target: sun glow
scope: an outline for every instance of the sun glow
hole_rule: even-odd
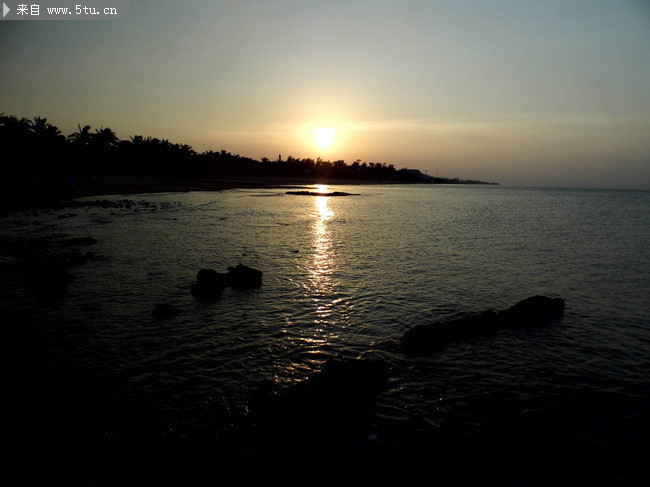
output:
[[[333,143],[335,138],[335,133],[334,129],[330,128],[318,128],[313,130],[313,140],[316,145],[322,150],[328,149]]]

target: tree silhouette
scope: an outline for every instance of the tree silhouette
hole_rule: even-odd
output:
[[[103,128],[97,129],[91,138],[91,143],[97,147],[103,149],[113,148],[117,146],[119,140],[114,131],[107,127]]]
[[[29,121],[29,126],[32,132],[38,139],[42,141],[46,140],[59,142],[65,140],[59,129],[55,126],[49,123],[45,117],[35,117],[33,121]]]
[[[73,133],[68,136],[68,140],[80,146],[86,146],[90,145],[92,138],[92,133],[90,132],[91,128],[90,125],[87,125],[82,128],[79,124],[78,126],[78,131]]]
[[[462,181],[457,179],[431,178],[416,170],[396,169],[393,164],[355,160],[350,166],[342,160],[328,161],[321,159],[287,157],[284,161],[279,155],[277,161],[264,157],[258,160],[238,155],[225,150],[207,150],[198,154],[190,145],[171,142],[167,139],[138,135],[130,136],[128,140],[120,140],[111,128],[101,127],[93,132],[90,125],[78,126],[78,130],[64,137],[56,126],[48,122],[45,117],[34,117],[33,120],[0,114],[0,144],[10,163],[4,174],[25,177],[40,177],[44,175],[66,177],[70,174],[86,175],[116,174],[136,176],[145,175],[154,176],[159,175],[197,178],[250,177],[284,177],[323,181],[329,178],[376,181],[459,183],[465,182],[480,183],[479,181]]]

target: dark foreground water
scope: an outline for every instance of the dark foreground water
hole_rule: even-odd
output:
[[[0,217],[2,400],[2,439],[12,452],[2,457],[2,472],[18,474],[24,482],[44,479],[82,485],[123,485],[129,482],[226,484],[227,475],[305,483],[352,481],[362,484],[398,484],[421,475],[443,485],[543,485],[566,480],[628,485],[649,481],[647,454],[650,440],[650,192],[415,186],[341,186],[327,189],[358,194],[344,197],[287,196],[284,189],[89,198],[86,205],[32,213],[11,213]],[[462,313],[506,308],[536,293],[566,299],[566,311],[561,321],[457,341],[421,356],[401,350],[398,338],[411,327],[452,318]],[[359,358],[387,364],[387,381],[360,401],[354,386],[332,402],[311,397],[285,400],[329,361]],[[199,268],[213,268],[222,273],[239,262],[263,270],[263,285],[250,290],[226,289],[218,300],[196,300],[189,291]],[[151,317],[155,303],[172,303],[181,313],[161,320]],[[69,240],[90,235],[97,243]]]

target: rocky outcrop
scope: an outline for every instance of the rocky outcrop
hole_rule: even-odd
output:
[[[423,325],[418,325],[404,333],[400,341],[401,346],[406,350],[420,352],[428,351],[460,339],[492,335],[502,328],[511,328],[528,325],[537,325],[558,319],[563,315],[565,303],[561,298],[552,298],[538,295],[523,300],[511,307],[499,312],[490,310],[439,323]]]

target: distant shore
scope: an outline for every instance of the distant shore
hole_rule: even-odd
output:
[[[83,197],[171,192],[206,191],[220,191],[241,188],[292,188],[318,184],[343,185],[398,184],[418,184],[402,182],[331,179],[285,178],[196,179],[176,177],[152,176],[82,176],[73,181],[55,178],[7,180],[0,181],[0,209],[7,210],[33,209],[59,206],[68,201]]]
[[[207,191],[220,191],[241,188],[300,188],[317,184],[339,185],[427,184],[439,185],[435,183],[410,181],[372,180],[321,178],[263,177],[213,178],[199,178],[152,176],[123,176],[117,175],[89,176],[79,176],[74,180],[58,178],[10,179],[0,181],[0,211],[34,209],[60,206],[71,200],[84,197],[172,192]],[[496,184],[477,181],[445,180],[444,185],[453,184]]]

